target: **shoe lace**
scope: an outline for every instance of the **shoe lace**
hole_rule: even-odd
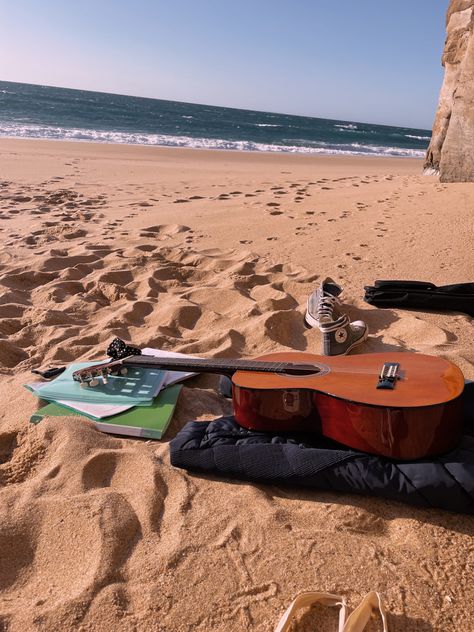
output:
[[[320,295],[317,305],[317,312],[320,319],[323,316],[332,317],[333,310],[335,304],[340,304],[340,300],[336,296],[326,293]]]
[[[349,317],[345,314],[341,314],[335,321],[334,319],[333,310],[335,305],[340,305],[341,303],[338,297],[328,293],[324,293],[319,297],[317,305],[318,320],[320,321],[320,329],[324,332],[330,332],[335,331],[341,327],[346,326],[349,322]]]

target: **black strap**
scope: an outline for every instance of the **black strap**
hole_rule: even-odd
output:
[[[110,344],[107,349],[107,355],[113,359],[111,360],[119,360],[130,356],[134,356],[141,355],[142,353],[141,349],[131,346],[127,345],[124,341],[116,337]]]

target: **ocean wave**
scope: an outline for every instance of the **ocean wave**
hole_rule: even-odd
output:
[[[336,124],[333,126],[342,130],[357,130],[358,128],[358,126],[354,124]]]
[[[257,127],[272,127],[270,128],[283,127],[280,125],[276,124],[258,123],[257,123],[253,125]]]
[[[198,149],[210,149],[314,154],[329,155],[362,155],[412,157],[423,157],[425,152],[421,150],[385,146],[365,145],[359,143],[343,144],[316,143],[312,141],[306,141],[308,145],[289,145],[260,143],[248,140],[228,140],[216,138],[195,138],[186,136],[86,129],[58,127],[2,122],[0,120],[0,137],[27,138],[92,142],[182,147]]]
[[[419,140],[431,140],[431,136],[422,136],[406,134],[404,135],[407,139],[408,138]]]

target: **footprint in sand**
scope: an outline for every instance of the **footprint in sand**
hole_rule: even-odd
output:
[[[155,251],[158,247],[159,246],[155,246],[148,244],[142,244],[135,247],[139,250],[145,252],[151,252]]]
[[[14,343],[7,340],[0,340],[0,363],[5,367],[11,368],[17,365],[28,358],[28,354],[22,349]]]
[[[353,507],[345,507],[343,512],[339,506],[334,512],[334,529],[338,531],[346,531],[358,534],[370,534],[373,536],[381,536],[385,534],[387,530],[387,526],[385,520],[368,512],[366,510]]]
[[[141,235],[147,237],[159,237],[163,239],[182,233],[191,231],[190,227],[184,225],[176,224],[172,224],[166,225],[157,225],[149,227],[142,229]]]
[[[85,255],[67,256],[67,252],[65,257],[64,253],[59,256],[53,256],[43,261],[40,269],[43,271],[50,272],[59,271],[69,267],[73,267],[81,263],[94,263],[100,260],[100,256],[95,254]],[[54,250],[50,253],[53,254]]]
[[[264,328],[266,336],[279,344],[293,349],[304,350],[306,347],[306,338],[304,337],[305,329],[301,315],[296,310],[286,310],[284,311],[276,311],[267,318],[264,323]]]

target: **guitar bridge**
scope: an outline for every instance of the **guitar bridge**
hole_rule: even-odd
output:
[[[394,389],[396,380],[399,378],[398,371],[400,364],[393,362],[388,362],[383,365],[376,388],[379,389]]]

